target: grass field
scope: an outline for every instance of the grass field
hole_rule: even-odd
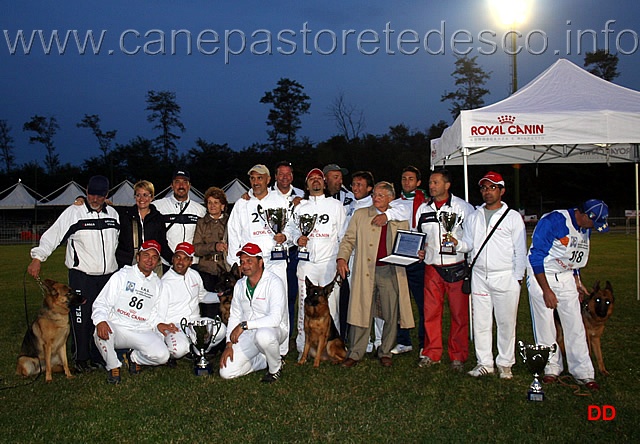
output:
[[[582,279],[590,287],[597,278],[613,282],[617,305],[601,342],[610,377],[596,376],[602,389],[593,395],[577,396],[571,387],[556,384],[545,387],[547,399],[540,404],[526,401],[526,392],[532,378],[518,357],[513,380],[504,382],[496,377],[475,378],[450,372],[447,362],[435,369],[417,368],[417,351],[394,358],[393,368],[383,368],[373,358],[350,370],[323,363],[319,369],[292,365],[298,355],[291,352],[281,380],[271,385],[259,384],[260,372],[233,381],[191,375],[191,362],[180,361],[177,369],[156,368],[135,376],[123,375],[122,385],[108,386],[103,371],[68,379],[56,373],[52,384],[45,384],[43,376],[34,383],[15,376],[15,362],[26,326],[23,304],[23,279],[29,259],[27,246],[0,246],[0,345],[0,428],[3,432],[0,442],[191,442],[198,441],[249,442],[473,442],[640,442],[637,420],[640,416],[640,358],[638,352],[640,304],[636,299],[635,278],[635,237],[615,233],[593,236],[591,257]],[[532,343],[531,323],[526,290],[520,300],[517,338]],[[42,276],[67,282],[60,248],[43,266]],[[32,278],[26,278],[26,295],[30,320],[35,315],[42,299],[38,288]],[[617,415],[610,421],[588,421],[589,405],[612,405]],[[468,371],[476,364],[473,351],[465,367]]]

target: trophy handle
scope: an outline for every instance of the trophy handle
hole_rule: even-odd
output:
[[[180,327],[184,334],[188,336],[187,331],[187,327],[188,323],[187,319],[183,317],[180,322]]]
[[[523,341],[518,341],[518,348],[520,355],[522,358],[525,363],[526,361],[526,347]]]

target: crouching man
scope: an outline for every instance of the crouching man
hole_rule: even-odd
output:
[[[206,291],[200,274],[191,268],[195,250],[193,245],[187,241],[177,244],[172,260],[172,268],[162,276],[162,289],[163,297],[167,302],[167,313],[162,315],[164,321],[157,326],[164,336],[164,340],[170,354],[169,366],[174,367],[177,359],[183,358],[189,351],[189,340],[185,334],[179,327],[182,320],[193,321],[201,319],[200,314],[199,303],[220,303],[219,298],[217,294]],[[226,327],[222,324],[212,344],[214,346],[222,342],[226,335]]]
[[[116,349],[132,349],[127,354],[130,374],[137,374],[143,365],[160,365],[166,363],[169,358],[169,353],[157,328],[158,312],[166,312],[166,301],[161,295],[161,282],[154,270],[160,259],[161,245],[153,239],[143,242],[137,255],[137,265],[125,266],[112,276],[97,297],[93,305],[92,319],[95,326],[94,340],[106,364],[108,373],[107,383],[118,384],[120,380],[121,357],[116,353]]]
[[[220,376],[225,379],[236,378],[268,367],[268,369],[261,381],[267,383],[272,383],[280,378],[284,355],[288,352],[289,323],[287,297],[283,280],[275,274],[264,269],[263,252],[257,244],[248,243],[236,254],[240,259],[240,267],[244,276],[235,285],[227,331],[227,342],[220,361]]]

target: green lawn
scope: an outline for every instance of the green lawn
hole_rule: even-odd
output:
[[[0,246],[0,283],[2,302],[0,332],[0,392],[2,441],[11,442],[135,442],[185,442],[204,441],[247,442],[339,441],[348,442],[459,442],[484,441],[511,442],[639,442],[637,421],[640,416],[640,358],[634,345],[639,335],[640,302],[636,301],[635,274],[635,237],[613,233],[593,236],[591,259],[582,279],[588,287],[597,279],[612,281],[617,299],[614,313],[606,328],[602,343],[609,377],[597,376],[602,390],[590,396],[577,396],[569,386],[553,385],[545,387],[547,399],[540,404],[526,401],[526,392],[532,378],[518,357],[513,380],[503,381],[494,376],[477,379],[451,372],[446,363],[431,369],[417,368],[417,351],[395,358],[393,368],[383,368],[373,358],[350,370],[323,363],[320,368],[294,366],[297,353],[290,353],[281,381],[269,386],[259,383],[260,373],[226,382],[217,377],[193,377],[190,362],[179,362],[178,369],[157,368],[132,377],[125,373],[120,386],[107,386],[103,371],[66,380],[62,374],[55,374],[53,383],[45,384],[43,376],[34,383],[15,376],[15,362],[26,327],[23,303],[23,279],[29,259],[27,246]],[[530,343],[533,337],[526,291],[522,292],[519,313],[518,338]],[[43,266],[42,277],[67,281],[60,248]],[[589,405],[611,405],[617,412],[613,421],[590,422],[587,418]],[[37,313],[41,296],[35,281],[26,277],[26,294],[30,319]],[[475,366],[473,352],[466,369]]]

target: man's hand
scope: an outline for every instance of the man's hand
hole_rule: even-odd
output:
[[[249,196],[248,192],[246,192],[242,194],[241,198],[244,200],[250,200],[250,196]]]
[[[297,242],[299,247],[306,247],[308,242],[308,237],[303,235],[303,236],[300,237]]]
[[[343,280],[346,279],[349,273],[349,269],[347,261],[341,258],[340,258],[338,259],[337,260],[337,270]]]
[[[295,208],[302,200],[302,197],[298,196],[295,196],[292,201]]]
[[[418,250],[418,257],[420,262],[422,262],[424,260],[426,252],[424,251],[426,250]]]
[[[277,233],[273,238],[277,244],[281,244],[285,242],[286,240],[286,236],[282,233]]]
[[[165,336],[171,333],[175,333],[179,332],[179,330],[177,326],[173,323],[168,323],[170,324],[164,323],[160,323],[157,325],[157,329]]]
[[[225,368],[228,358],[232,363],[233,361],[234,355],[233,348],[231,342],[228,342],[225,348],[222,353],[220,360],[220,368]]]
[[[555,294],[551,288],[547,288],[549,289],[543,290],[543,297],[545,304],[546,308],[553,309],[557,308],[558,302],[557,298]]]
[[[387,215],[383,213],[377,215],[372,219],[371,224],[377,226],[381,227],[387,224],[388,220]]]
[[[112,331],[109,325],[106,321],[101,321],[100,323],[96,325],[96,331],[99,338],[104,340],[108,340],[110,335]]]
[[[238,341],[240,336],[244,331],[241,325],[239,323],[232,331],[230,336],[230,340],[232,344],[236,344]]]
[[[39,259],[33,258],[27,269],[27,271],[34,279],[38,279],[40,270],[41,268],[41,262]]]

